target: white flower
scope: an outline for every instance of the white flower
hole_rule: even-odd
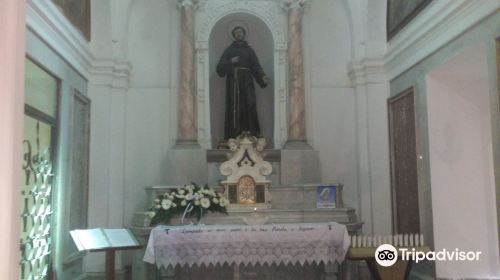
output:
[[[176,203],[172,203],[171,208],[173,208],[177,207],[177,204]]]
[[[193,195],[193,196],[195,200],[196,200],[200,199],[204,197],[201,193],[198,192]]]
[[[172,201],[167,199],[163,199],[161,202],[161,207],[165,210],[166,210],[170,209],[172,205]]]
[[[200,200],[196,199],[194,202],[194,205],[199,206],[200,204]]]
[[[187,205],[187,201],[186,200],[182,200],[180,203],[181,206],[186,206]]]
[[[219,200],[218,199],[214,197],[213,199],[212,197],[212,202],[216,204],[220,203],[219,202]]]
[[[177,198],[184,199],[185,197],[185,196],[181,194],[177,194],[175,195]]]
[[[157,204],[160,203],[160,199],[157,198],[153,201]]]
[[[185,193],[185,190],[183,189],[179,189],[178,192],[181,196],[182,195]]]
[[[158,204],[156,206],[155,204],[155,209],[160,209],[162,206]]]
[[[188,193],[185,197],[186,198],[184,199],[189,201],[193,199],[193,194],[192,193]]]
[[[210,200],[206,198],[202,198],[201,201],[201,205],[203,208],[207,208],[210,207]]]
[[[223,197],[221,197],[219,202],[220,206],[224,207],[224,206],[229,204],[229,200],[228,202],[227,198]]]

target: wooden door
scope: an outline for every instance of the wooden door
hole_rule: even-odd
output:
[[[411,88],[388,100],[391,165],[391,180],[393,216],[393,228],[395,233],[416,233],[420,232],[419,208],[418,189],[417,166],[416,139],[416,126],[414,90]]]

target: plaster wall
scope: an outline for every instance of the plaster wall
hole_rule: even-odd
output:
[[[485,136],[484,131],[490,130],[491,151],[493,166],[498,165],[498,153],[499,135],[498,124],[499,118],[495,39],[500,36],[500,14],[494,13],[469,30],[445,45],[391,81],[391,95],[397,94],[412,86],[415,88],[417,108],[417,140],[419,195],[421,227],[428,243],[439,249],[458,241],[450,236],[463,236],[460,247],[469,246],[482,248],[486,242],[498,252],[498,229],[496,225],[497,210],[494,199],[495,187],[498,194],[498,182],[491,182],[492,172],[498,174],[496,166],[490,174],[489,170],[490,166],[487,157],[487,151],[469,147],[470,142],[488,147],[480,138],[469,138],[468,134]],[[447,160],[460,156],[472,160],[477,160],[482,166],[481,170],[471,169],[481,173],[470,183],[477,187],[470,186],[475,193],[471,195],[462,182],[457,189],[456,184],[449,181],[444,186],[439,180],[464,169],[467,163],[456,160],[454,166],[448,163],[446,172],[439,167],[443,160]],[[486,267],[481,267],[484,263],[472,268],[469,273],[457,268],[457,275],[449,272],[455,269],[455,263],[437,263],[437,277],[472,277],[472,273],[486,277],[498,277],[498,271],[493,267],[498,267],[498,253],[487,253]],[[466,50],[474,46],[482,46],[482,56],[478,57],[482,64],[461,62],[452,64],[459,69],[477,69],[470,72],[466,71],[460,75],[454,77],[437,75],[440,69],[450,69],[448,62],[467,54]],[[470,196],[467,203],[477,207],[473,216],[469,213],[463,215],[456,211],[450,211],[449,199],[457,198],[459,202],[464,196]],[[448,151],[440,161],[440,155],[435,153],[436,143],[433,138],[444,142],[443,133],[454,132],[457,137],[467,136],[467,140],[454,139],[453,134],[447,135],[446,145],[450,148],[455,147],[455,152]],[[431,103],[442,99],[433,94],[440,92],[451,100],[431,113]],[[445,127],[442,119],[440,127],[437,127],[432,115],[436,110],[443,110],[443,119],[451,122]],[[486,121],[471,109],[481,100],[483,114],[489,109]],[[460,130],[446,112],[453,111],[458,112],[457,117],[463,116]],[[480,227],[485,230],[467,234],[469,219],[478,224],[474,228]],[[450,227],[443,228],[445,216],[447,225],[455,227],[455,222],[462,222],[459,230],[449,231]],[[477,80],[471,81],[479,73],[487,78],[479,84]],[[459,112],[458,107],[468,111],[470,116],[466,118]],[[470,95],[477,93],[477,100],[471,100]],[[482,241],[476,240],[475,234],[483,236]],[[477,151],[478,154],[470,155],[471,151]],[[437,139],[433,133],[443,136]],[[469,80],[470,85],[461,83]],[[442,43],[436,39],[435,44]],[[480,182],[478,176],[485,180]],[[471,88],[477,84],[478,88]],[[445,191],[449,197],[445,198]],[[451,110],[452,105],[457,107]],[[453,90],[455,95],[450,94]],[[472,180],[467,177],[463,179]]]
[[[122,221],[123,225],[130,225],[134,212],[144,210],[144,206],[149,204],[146,200],[145,186],[165,184],[166,162],[167,152],[175,142],[177,133],[177,88],[179,76],[178,71],[179,59],[180,21],[179,12],[174,1],[149,0],[147,1],[133,1],[130,7],[126,33],[126,57],[133,67],[130,73],[130,86],[127,90],[124,105],[125,110],[124,119],[125,132],[122,139],[125,145],[124,156],[124,199],[125,203],[123,209],[124,217]]]
[[[498,248],[493,162],[489,89],[485,48],[480,46],[466,49],[461,53],[447,61],[431,72],[427,76],[430,163],[435,246],[436,250],[457,248],[469,251],[481,251],[481,259],[476,262],[436,262],[437,277],[491,277],[500,275]],[[462,207],[466,205],[474,205],[474,207]],[[467,221],[464,227],[463,219]]]

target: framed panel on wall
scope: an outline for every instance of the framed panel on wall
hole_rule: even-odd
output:
[[[68,19],[85,37],[89,42],[91,37],[91,5],[90,0],[52,0],[62,11],[63,13]]]
[[[389,126],[390,140],[391,172],[391,184],[393,216],[393,229],[395,233],[420,233],[419,202],[417,162],[417,147],[415,98],[414,89],[410,88],[395,96],[388,99]]]
[[[387,33],[387,40],[390,40],[392,38],[405,26],[423,10],[432,0],[410,0],[412,1],[404,0],[387,0],[387,19],[386,23]]]
[[[65,253],[67,262],[79,257],[82,253],[77,250],[69,235],[70,230],[87,228],[88,214],[89,169],[90,113],[90,101],[87,97],[75,90],[72,95],[71,106],[71,131],[70,174],[69,185],[65,195],[64,210],[65,219],[67,227],[65,231],[65,240],[66,248]]]

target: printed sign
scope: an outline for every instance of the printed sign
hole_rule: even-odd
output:
[[[317,208],[335,208],[336,206],[336,186],[330,185],[332,186],[318,186],[316,194],[317,206]]]

